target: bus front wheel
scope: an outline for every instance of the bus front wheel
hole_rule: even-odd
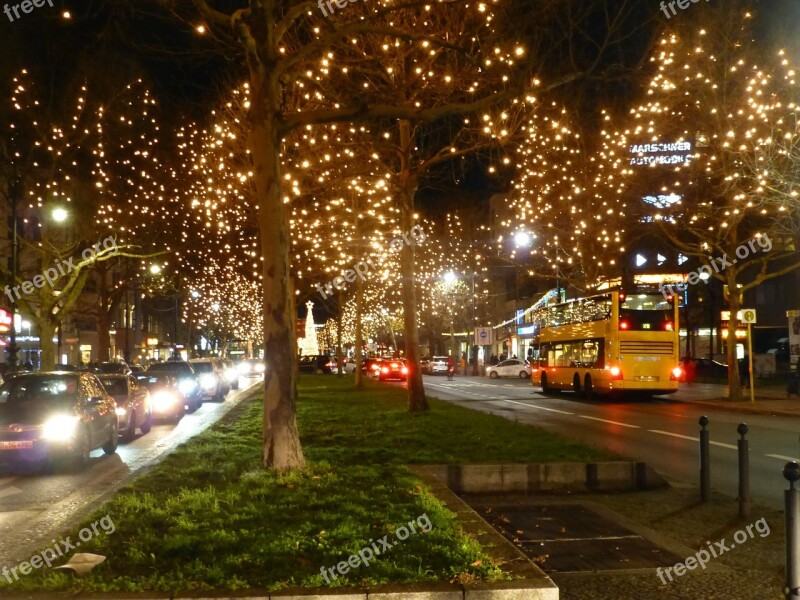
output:
[[[591,378],[591,376],[587,374],[584,381],[584,393],[585,397],[589,400],[595,400],[597,397],[596,393],[594,390]]]
[[[552,391],[547,385],[547,377],[546,373],[542,372],[540,380],[541,382],[542,392],[546,394],[551,392]]]
[[[580,379],[579,375],[576,373],[573,378],[573,391],[577,397],[581,397],[581,394]]]

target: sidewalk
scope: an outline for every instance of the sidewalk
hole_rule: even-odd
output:
[[[688,384],[681,384],[679,391],[664,398],[674,401],[712,407],[732,411],[753,414],[763,414],[796,417],[800,417],[800,397],[794,395],[790,398],[787,398],[785,385],[765,385],[756,380],[755,397],[755,402],[751,403],[749,399],[749,388],[743,390],[744,401],[733,402],[727,399],[728,390],[727,385],[698,383]]]

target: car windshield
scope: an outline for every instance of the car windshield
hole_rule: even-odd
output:
[[[75,402],[78,392],[78,378],[73,376],[65,375],[63,376],[54,376],[16,377],[4,383],[0,389],[0,407],[18,407],[34,405],[59,407],[60,408],[70,406]]]
[[[112,396],[128,395],[127,382],[125,378],[105,378],[101,377],[100,379],[107,393]]]
[[[117,363],[102,363],[97,366],[97,370],[106,373],[120,373],[125,370],[124,365]]]
[[[140,379],[140,383],[148,388],[152,388],[170,385],[170,377],[167,375],[155,375],[151,376]]]
[[[213,364],[210,362],[201,362],[197,363],[192,363],[192,366],[197,373],[206,373],[213,372]]]

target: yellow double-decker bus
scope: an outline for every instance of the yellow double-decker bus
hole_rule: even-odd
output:
[[[598,394],[633,393],[645,396],[676,392],[682,372],[679,361],[678,310],[676,302],[660,293],[625,293],[621,291],[610,292],[535,309],[532,318],[534,333],[534,359],[532,363],[532,381],[546,392],[557,390],[571,390],[582,396],[593,398]]]

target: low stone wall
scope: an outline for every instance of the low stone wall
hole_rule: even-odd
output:
[[[429,465],[425,467],[431,474],[456,493],[501,493],[566,492],[587,492],[630,491],[666,487],[666,481],[644,463],[629,461],[611,461],[591,463],[544,463],[489,465]]]

